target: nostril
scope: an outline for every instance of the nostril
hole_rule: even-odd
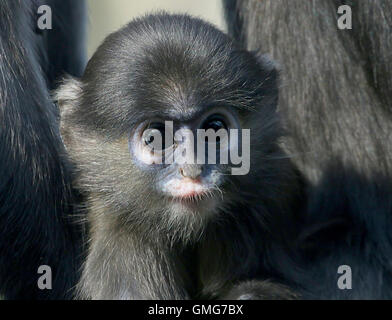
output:
[[[185,177],[185,174],[183,169],[181,168],[179,169],[181,176]]]

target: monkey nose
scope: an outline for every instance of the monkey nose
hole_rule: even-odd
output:
[[[187,178],[191,178],[189,179],[195,180],[199,179],[202,172],[202,167],[201,165],[191,164],[185,164],[187,165],[183,165],[179,170],[180,173],[182,177]]]

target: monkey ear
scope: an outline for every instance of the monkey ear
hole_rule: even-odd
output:
[[[278,89],[280,85],[279,78],[279,72],[280,66],[271,59],[269,55],[261,53],[260,51],[251,52],[257,61],[260,68],[262,72],[262,79],[261,88],[263,88],[265,93],[265,98],[270,99],[270,106],[274,106],[275,109],[277,106],[279,90]]]
[[[82,85],[81,81],[76,79],[77,78],[69,77],[63,80],[63,82],[58,89],[54,92],[54,100],[56,101],[59,108],[60,116],[60,130],[62,139],[64,144],[67,149],[69,149],[71,142],[71,134],[72,128],[71,122],[72,116],[80,102],[79,103],[82,93]]]
[[[55,92],[54,98],[57,103],[59,107],[61,118],[63,118],[63,114],[65,116],[74,109],[76,105],[77,105],[82,93],[82,82],[77,79],[70,76],[63,80],[63,82]]]

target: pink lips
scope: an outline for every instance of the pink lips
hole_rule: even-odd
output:
[[[199,180],[195,180],[188,178],[184,178],[182,179],[174,179],[167,183],[165,187],[167,191],[172,197],[177,198],[191,198],[198,197],[204,194],[208,190]]]

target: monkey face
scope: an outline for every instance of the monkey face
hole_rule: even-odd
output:
[[[277,90],[275,70],[262,59],[236,46],[226,35],[203,21],[185,16],[161,14],[137,20],[108,37],[92,58],[81,81],[71,80],[59,90],[58,99],[61,110],[61,127],[63,140],[76,166],[77,184],[88,196],[92,210],[122,217],[130,227],[149,225],[169,233],[182,231],[189,239],[189,233],[196,234],[209,219],[230,210],[225,209],[244,199],[244,194],[263,186],[264,175],[274,175],[266,160],[274,151],[277,138],[276,113]],[[232,171],[242,163],[243,172]],[[273,184],[269,178],[269,190]],[[250,167],[251,162],[259,165]]]
[[[143,121],[131,132],[129,140],[130,157],[139,170],[148,172],[154,176],[154,182],[152,186],[156,193],[166,199],[171,209],[178,214],[185,213],[190,210],[206,215],[210,214],[215,211],[224,200],[223,191],[227,176],[231,175],[229,159],[231,152],[237,151],[238,147],[237,141],[230,138],[230,133],[241,131],[238,116],[233,109],[222,108],[211,108],[205,113],[199,114],[194,118],[183,121],[177,121],[156,119]]]

